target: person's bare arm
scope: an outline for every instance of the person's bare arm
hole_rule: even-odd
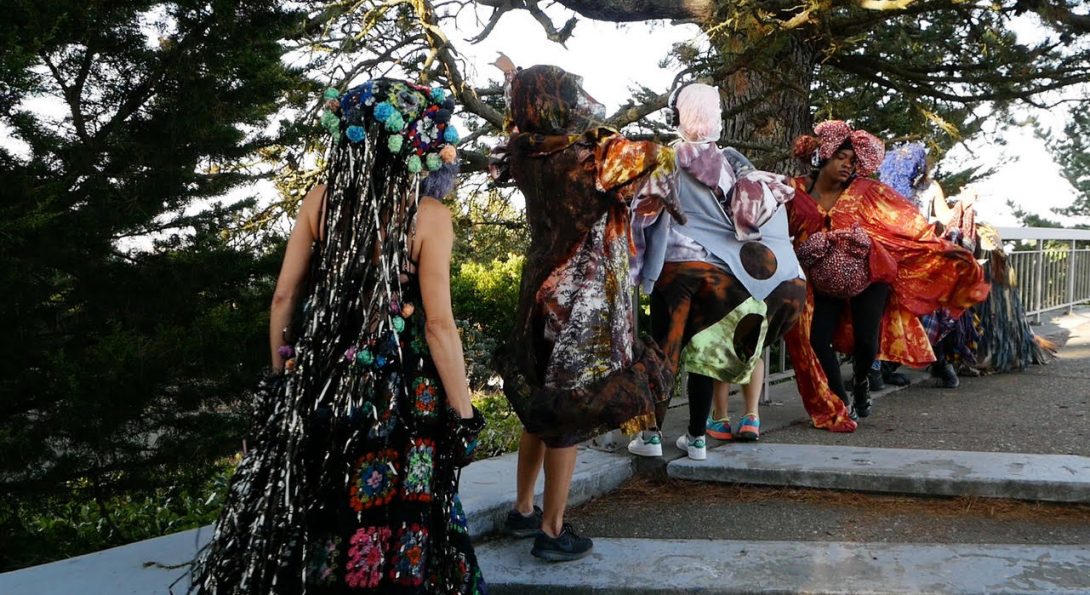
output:
[[[278,352],[279,347],[286,343],[284,330],[291,327],[294,312],[306,281],[313,243],[319,232],[321,208],[325,190],[325,185],[319,185],[312,188],[304,198],[294,227],[288,242],[273,298],[270,311],[269,335],[271,355],[271,368],[274,373],[279,373],[284,369],[285,360]]]
[[[940,221],[944,226],[948,223],[952,213],[952,209],[948,204],[946,196],[937,182],[933,182],[928,191],[933,193],[932,209],[935,220]]]
[[[416,232],[413,242],[419,265],[418,274],[425,315],[426,340],[450,406],[463,418],[471,418],[473,413],[462,346],[453,315],[450,292],[450,264],[454,232],[449,210],[439,201],[425,197],[420,203],[416,225]]]

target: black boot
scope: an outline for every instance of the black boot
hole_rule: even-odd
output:
[[[885,388],[885,384],[882,371],[880,370],[871,369],[867,374],[871,390],[880,391]]]
[[[853,383],[853,401],[855,413],[860,417],[869,417],[871,410],[870,387],[868,377],[857,378]]]
[[[954,389],[959,386],[960,381],[956,371],[951,363],[944,361],[942,362],[935,362],[931,367],[931,375],[938,379],[940,388]]]
[[[887,362],[883,362],[882,367],[882,376],[885,384],[897,386],[908,386],[910,383],[909,379],[903,374],[896,372],[896,370],[900,365]]]

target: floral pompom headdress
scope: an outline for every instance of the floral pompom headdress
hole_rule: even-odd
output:
[[[887,152],[879,170],[879,177],[882,182],[890,186],[904,197],[911,197],[915,194],[915,190],[926,177],[927,171],[927,149],[922,142],[912,142],[899,145]]]
[[[369,133],[384,139],[386,148],[394,156],[403,158],[408,172],[436,171],[452,159],[453,152],[442,150],[447,146],[457,145],[460,140],[459,131],[449,122],[456,104],[444,89],[437,87],[431,88],[391,79],[376,79],[351,88],[342,95],[335,89],[327,89],[324,95],[326,104],[321,121],[338,142],[362,143]]]
[[[843,120],[829,120],[818,124],[813,128],[816,136],[802,135],[796,139],[792,152],[795,156],[814,167],[818,167],[835,154],[838,149],[847,145],[855,152],[857,163],[857,174],[865,177],[874,173],[881,163],[884,155],[884,143],[872,134],[863,130],[854,130]]]

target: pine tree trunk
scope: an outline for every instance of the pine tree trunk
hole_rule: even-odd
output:
[[[806,168],[791,156],[791,144],[797,136],[810,131],[813,123],[810,105],[811,87],[820,51],[812,43],[791,35],[782,47],[751,64],[726,73],[717,81],[724,93],[724,139],[751,158],[759,168],[787,174],[801,174]],[[723,53],[728,56],[732,54],[727,47]]]

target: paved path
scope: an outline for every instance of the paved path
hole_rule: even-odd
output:
[[[956,530],[962,517],[927,517],[926,510],[950,501],[842,493],[799,490],[803,475],[782,475],[783,492],[801,492],[800,502],[779,502],[763,488],[672,481],[658,485],[628,478],[637,470],[666,478],[667,464],[681,454],[671,444],[687,422],[687,409],[681,403],[666,420],[665,458],[651,461],[589,450],[582,453],[573,490],[573,504],[605,495],[570,514],[581,526],[598,527],[595,554],[584,561],[557,566],[539,563],[529,555],[529,543],[498,539],[479,546],[486,577],[498,593],[658,593],[811,592],[1090,593],[1090,508],[1085,505],[980,504],[971,499],[952,502],[974,512],[1010,509],[1021,524],[983,522],[971,537]],[[693,474],[745,464],[773,473],[775,466],[864,484],[820,484],[858,489],[910,491],[906,486],[923,482],[929,492],[972,494],[967,478],[978,477],[993,487],[1006,485],[1008,496],[1037,499],[1082,489],[1079,482],[1041,484],[1048,466],[1060,475],[1086,475],[1085,456],[1090,454],[1090,424],[1087,419],[1090,396],[1090,309],[1041,328],[1060,339],[1070,338],[1056,364],[1019,374],[967,379],[956,392],[930,388],[924,374],[913,374],[918,383],[906,389],[877,395],[875,412],[854,435],[812,430],[790,383],[774,388],[773,405],[761,408],[763,436],[759,447],[727,444],[704,463],[675,462],[674,469]],[[189,561],[208,531],[177,534],[20,571],[0,575],[0,594],[85,595],[164,594],[183,570],[170,567]],[[490,532],[513,502],[514,456],[472,464],[463,475],[463,496],[475,535]],[[870,513],[888,531],[853,540],[850,521],[820,507],[831,502],[851,513]],[[946,521],[955,527],[943,544],[928,543],[922,527],[941,527]],[[910,456],[916,461],[911,473],[888,473],[880,486],[872,469],[903,467]],[[719,523],[725,510],[745,510],[755,523]],[[786,540],[770,540],[759,528],[775,522]],[[707,499],[731,489],[742,503]],[[1009,479],[1017,473],[1028,480],[1018,494]],[[967,464],[966,459],[1000,461],[990,472],[984,464]],[[921,477],[930,465],[942,481]],[[923,452],[879,450],[899,448],[927,449]],[[665,539],[668,534],[705,539]],[[741,402],[736,396],[731,405],[737,413]],[[986,451],[1021,455],[981,455]],[[1065,529],[1048,532],[1058,522]],[[919,518],[917,526],[902,520]],[[1028,455],[1054,455],[1042,460]],[[744,474],[727,479],[746,481]],[[958,487],[943,492],[939,485]]]
[[[186,564],[195,558],[198,550],[210,538],[211,530],[209,526],[21,570],[0,574],[0,595],[166,595],[175,579],[186,578]],[[514,484],[516,457],[512,454],[474,463],[462,471],[460,496],[474,537],[494,531],[514,502]],[[604,495],[633,475],[633,462],[629,456],[584,449],[580,454],[572,484],[571,497],[574,505]],[[174,593],[185,593],[188,583],[184,579],[175,588]],[[543,483],[539,476],[537,491],[539,500]]]
[[[861,491],[944,496],[975,496],[1055,502],[1090,503],[1090,456],[973,452],[942,450],[902,449],[782,444],[738,444],[709,450],[707,460],[697,462],[683,457],[668,464],[668,476],[678,479]]]
[[[1090,591],[1090,549],[1069,546],[1029,547],[1001,545],[960,546],[841,543],[755,542],[748,541],[599,539],[592,557],[559,565],[529,560],[524,548],[506,541],[479,547],[484,576],[493,578],[491,592],[498,594],[536,595],[587,594],[768,593],[1083,593]]]

